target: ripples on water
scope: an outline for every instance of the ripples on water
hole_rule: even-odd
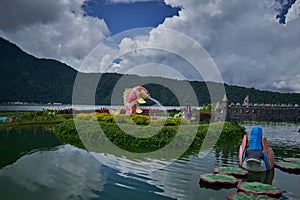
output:
[[[300,157],[300,134],[298,131],[300,127],[300,126],[295,124],[275,123],[268,123],[270,124],[264,123],[266,124],[256,124],[260,126],[261,126],[263,130],[263,134],[268,140],[269,146],[273,148],[275,155],[275,159],[280,159],[284,157]],[[249,135],[252,126],[247,124],[245,125],[248,135]]]
[[[14,163],[0,169],[0,199],[44,199],[141,199],[225,199],[230,192],[236,191],[236,189],[206,188],[200,187],[198,177],[200,174],[213,172],[213,167],[226,166],[238,166],[238,158],[237,158],[240,141],[233,142],[226,144],[218,144],[211,150],[205,158],[200,159],[197,154],[191,155],[180,159],[172,163],[162,160],[130,160],[123,157],[117,157],[113,155],[94,153],[89,153],[69,145],[65,145],[56,147],[51,150],[37,151],[25,155]],[[300,135],[297,131],[300,126],[283,124],[275,125],[266,125],[261,125],[263,129],[263,134],[268,138],[269,144],[275,151],[275,155],[277,160],[287,156],[299,156]],[[284,192],[282,199],[300,199],[299,185],[300,181],[300,175],[296,175],[285,173],[275,168],[274,174],[265,173],[257,174],[250,173],[250,177],[244,181],[254,181],[269,182],[280,187]],[[250,132],[252,125],[246,125],[247,132]]]

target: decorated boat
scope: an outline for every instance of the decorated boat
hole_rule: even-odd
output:
[[[249,145],[247,144],[248,142],[247,135],[244,135],[244,137],[241,146],[240,144],[239,155],[239,165],[245,169],[252,171],[267,171],[274,168],[274,153],[273,151],[268,145],[267,139],[262,135],[262,128],[258,126],[254,126],[251,131]]]

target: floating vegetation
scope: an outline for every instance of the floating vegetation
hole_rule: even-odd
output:
[[[300,163],[300,158],[283,158],[284,163],[285,162],[289,162]]]
[[[257,182],[241,182],[243,183],[239,183],[238,186],[239,191],[247,193],[252,193],[260,195],[266,195],[274,197],[278,197],[281,196],[282,192],[280,188],[267,184],[265,184]]]
[[[238,179],[233,176],[224,174],[217,174],[210,173],[206,174],[200,175],[200,181],[204,182],[204,183],[220,185],[220,184],[225,185],[231,185],[233,186],[237,184],[238,183]]]
[[[233,192],[235,193],[230,193],[228,196],[228,200],[274,200],[276,199],[265,195],[260,195],[251,193],[237,192]]]
[[[219,168],[214,168],[214,173],[217,174],[222,174],[231,175],[237,177],[243,177],[247,175],[248,173],[248,171],[240,168],[238,167],[217,167]]]
[[[290,161],[288,162],[282,161],[278,162],[277,163],[276,161],[275,166],[278,168],[283,171],[294,173],[300,173],[300,163],[297,161]]]

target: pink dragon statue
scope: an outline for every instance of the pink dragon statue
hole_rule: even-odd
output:
[[[143,111],[139,108],[139,104],[143,104],[146,103],[144,99],[146,99],[150,98],[150,94],[144,87],[140,86],[137,86],[133,88],[127,88],[125,89],[123,97],[124,101],[124,105],[126,110],[126,114],[131,114],[140,113]]]

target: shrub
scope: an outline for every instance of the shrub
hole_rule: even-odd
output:
[[[180,119],[182,118],[167,118],[165,122],[165,125],[168,126],[176,126],[180,124]]]
[[[108,113],[97,113],[96,116],[97,116],[97,120],[100,122],[113,123],[115,122],[113,115],[112,115]]]
[[[133,123],[132,119],[131,119],[130,115],[120,114],[121,115],[116,115],[114,116],[115,122],[120,123],[125,123],[123,124],[129,123]]]
[[[190,125],[184,126],[180,133],[178,127],[179,126],[166,126],[162,127],[148,126],[139,126],[127,124],[123,124],[121,129],[118,124],[111,123],[100,122],[101,129],[104,133],[106,137],[101,136],[99,133],[99,124],[88,120],[82,121],[78,127],[81,131],[88,143],[93,143],[88,147],[96,149],[88,149],[96,152],[107,151],[106,148],[112,146],[106,141],[108,140],[122,149],[133,152],[149,152],[157,150],[163,147],[171,142],[176,134],[179,134],[179,139],[174,143],[172,145],[175,149],[180,146],[188,144],[188,146],[191,138],[193,142],[190,146],[191,149],[199,149],[203,141],[206,136],[209,125],[208,124],[194,125]],[[73,120],[68,120],[55,127],[54,132],[61,141],[83,148],[84,148],[79,137],[75,126]],[[221,137],[213,131],[208,137],[214,139],[219,139],[218,142],[227,143],[236,139],[241,139],[245,133],[245,129],[236,123],[225,122]],[[221,123],[211,123],[212,129],[220,127]],[[145,133],[150,133],[151,137],[134,137],[134,135],[144,136]],[[195,139],[194,136],[194,132],[195,128],[198,128]],[[143,119],[139,115],[134,118]],[[192,152],[191,150],[186,152]]]
[[[73,114],[58,114],[57,116],[64,119],[72,119],[73,118]]]
[[[131,118],[135,124],[140,125],[149,125],[151,121],[149,117],[144,115],[131,115]]]
[[[200,112],[200,120],[198,121],[203,122],[209,122],[211,118],[211,112]]]
[[[76,118],[86,120],[91,120],[92,116],[91,114],[81,113],[80,113],[76,115]]]
[[[150,125],[153,126],[164,126],[166,119],[151,119],[151,121]]]

